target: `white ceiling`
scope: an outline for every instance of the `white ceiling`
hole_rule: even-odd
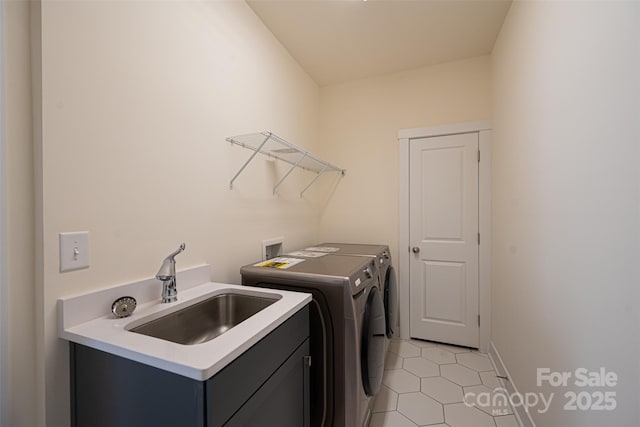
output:
[[[266,0],[247,0],[248,4],[291,54],[312,77],[321,86],[455,60],[489,54],[497,37],[511,2],[509,0]]]

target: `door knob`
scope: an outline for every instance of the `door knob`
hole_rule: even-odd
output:
[[[418,254],[420,252],[420,248],[418,246],[414,246],[412,249],[412,252],[416,254]]]

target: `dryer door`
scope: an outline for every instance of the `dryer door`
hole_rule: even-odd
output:
[[[389,339],[395,334],[397,326],[398,308],[398,292],[395,272],[393,266],[388,266],[384,279],[384,302],[386,322],[386,335]]]
[[[362,333],[361,354],[361,370],[364,389],[368,396],[373,396],[379,391],[382,379],[384,368],[384,350],[386,335],[386,326],[384,305],[381,294],[377,287],[373,285],[370,289],[365,308]]]

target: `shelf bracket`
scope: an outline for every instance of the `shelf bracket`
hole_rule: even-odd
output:
[[[268,134],[264,140],[258,148],[249,158],[238,171],[231,180],[230,183],[230,189],[233,189],[233,184],[236,179],[243,171],[253,159],[260,151],[262,148],[270,138],[272,134]]]
[[[300,195],[300,198],[302,198],[304,194],[315,182],[329,167],[330,165],[327,163],[326,163],[322,170],[318,172],[316,176],[314,178],[302,191]]]
[[[274,187],[273,189],[273,193],[275,196],[277,188],[284,182],[284,181],[295,168],[307,157],[308,153],[306,151],[303,156],[292,166],[289,170],[278,182]]]

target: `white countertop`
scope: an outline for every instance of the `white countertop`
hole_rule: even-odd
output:
[[[113,300],[114,291],[110,289],[80,296],[60,299],[58,304],[59,316],[59,336],[64,339],[197,380],[206,380],[214,375],[311,301],[311,294],[279,290],[210,282],[199,284],[191,283],[187,289],[181,289],[178,281],[178,302],[162,304],[159,298],[139,305],[132,316],[120,319],[101,308],[109,307]],[[219,336],[207,342],[193,345],[183,345],[128,331],[133,327],[168,314],[195,303],[228,291],[255,296],[280,296],[277,301]],[[90,314],[79,315],[78,311],[87,309],[84,304],[95,302],[102,293],[100,305],[102,316],[86,320]],[[115,288],[120,292],[117,296],[132,295],[123,292],[134,289],[125,284]],[[144,283],[154,283],[148,279]]]

